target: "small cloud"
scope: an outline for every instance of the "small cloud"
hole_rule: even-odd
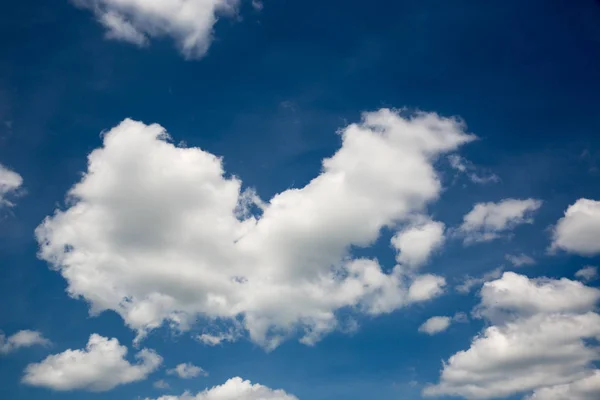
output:
[[[435,316],[430,318],[421,325],[418,330],[419,332],[428,334],[429,335],[434,335],[442,332],[446,330],[450,325],[452,321],[451,317],[443,316]]]
[[[471,162],[456,154],[448,155],[448,160],[451,167],[460,173],[466,175],[468,179],[472,182],[476,184],[480,184],[495,183],[500,181],[500,179],[497,175],[493,174],[481,175],[477,172],[477,169]]]
[[[153,387],[159,389],[164,389],[162,390],[170,389],[170,385],[165,381],[163,380],[159,380],[155,382],[154,381]]]
[[[183,379],[189,379],[200,376],[206,376],[209,374],[205,370],[200,367],[194,365],[190,363],[183,363],[178,365],[173,369],[167,370],[167,375],[176,375]]]
[[[503,268],[499,267],[495,269],[486,273],[480,277],[472,277],[468,275],[463,278],[463,283],[455,287],[459,293],[465,294],[469,293],[474,287],[479,286],[486,282],[500,278],[502,276]]]
[[[44,346],[48,346],[52,343],[48,339],[44,338],[40,332],[28,330],[22,330],[8,337],[1,333],[0,334],[0,354],[7,354],[15,351],[19,349],[37,345]]]
[[[586,266],[575,273],[575,277],[585,282],[589,282],[597,279],[598,277],[598,268],[594,266]]]
[[[509,261],[513,266],[518,267],[524,266],[533,265],[535,264],[535,260],[531,257],[524,254],[517,255],[513,255],[507,254],[505,257],[507,261]]]

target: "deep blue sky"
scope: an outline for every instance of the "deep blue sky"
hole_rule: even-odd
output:
[[[86,155],[101,144],[100,133],[128,117],[165,126],[176,142],[182,141],[224,157],[226,170],[255,188],[264,199],[291,186],[300,187],[318,173],[321,159],[333,153],[339,144],[336,130],[360,118],[360,112],[386,107],[405,107],[461,117],[481,139],[464,147],[461,154],[480,168],[497,174],[502,182],[475,186],[462,177],[452,185],[452,172],[447,168],[445,200],[434,205],[433,214],[448,225],[457,225],[475,202],[532,197],[545,200],[533,224],[517,228],[514,239],[465,248],[458,241],[446,247],[442,256],[435,258],[428,270],[445,275],[450,283],[468,273],[478,275],[502,264],[506,253],[524,252],[538,258],[538,265],[527,268],[527,275],[570,276],[585,263],[598,261],[563,255],[546,257],[549,235],[547,230],[578,197],[600,199],[600,2],[591,0],[394,1],[268,0],[260,13],[246,4],[240,12],[241,20],[222,19],[215,28],[215,39],[208,54],[200,60],[185,61],[168,39],[155,41],[146,49],[103,39],[103,31],[88,11],[76,9],[66,0],[0,1],[0,123],[0,146],[0,162],[23,175],[26,193],[14,208],[0,211],[0,329],[9,334],[22,329],[38,329],[54,342],[53,352],[84,347],[90,332],[116,338],[129,347],[134,335],[112,311],[89,318],[85,301],[68,298],[64,279],[36,257],[35,227],[63,201],[66,192],[86,169]],[[443,338],[420,335],[416,328],[428,317],[470,311],[477,298],[451,293],[432,302],[363,321],[353,336],[334,332],[313,348],[289,340],[271,354],[246,341],[215,348],[203,347],[186,335],[176,336],[162,329],[151,335],[143,345],[156,349],[168,365],[191,361],[211,372],[209,376],[193,382],[172,381],[173,392],[204,389],[236,375],[293,393],[303,399],[418,399],[422,383],[437,381],[441,360],[466,347],[481,325],[479,321],[452,326]],[[119,387],[105,394],[55,393],[18,384],[24,366],[48,355],[47,348],[30,348],[0,358],[0,399],[129,399],[160,394],[150,384],[163,376],[160,372],[143,382]],[[391,256],[386,251],[389,235],[381,238],[381,260]]]

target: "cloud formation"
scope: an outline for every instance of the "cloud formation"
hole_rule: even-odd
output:
[[[117,339],[109,339],[92,333],[85,349],[67,350],[61,353],[49,356],[39,363],[27,365],[23,379],[23,383],[34,386],[43,387],[59,391],[82,390],[101,392],[110,390],[117,386],[143,380],[158,368],[162,362],[162,358],[151,350],[144,349],[136,354],[137,364],[130,364],[125,358],[128,351],[126,347],[120,345]]]
[[[104,146],[89,154],[87,174],[69,191],[69,208],[45,219],[36,231],[41,256],[66,278],[70,295],[87,299],[93,313],[114,309],[140,337],[165,323],[184,331],[200,317],[206,322],[226,320],[248,332],[252,341],[271,349],[294,332],[303,332],[302,342],[312,344],[337,326],[336,311],[343,307],[371,315],[388,313],[413,302],[427,300],[443,292],[444,277],[419,274],[417,270],[399,264],[386,273],[375,259],[352,259],[350,247],[367,247],[376,241],[382,229],[412,223],[441,192],[441,184],[433,164],[438,156],[474,139],[459,122],[427,112],[404,117],[390,109],[365,114],[361,123],[349,125],[340,132],[342,146],[333,156],[322,161],[322,172],[303,188],[289,189],[263,203],[235,177],[226,177],[220,158],[198,148],[174,147],[163,127],[127,120],[104,135]],[[410,256],[408,261],[422,260],[422,253]],[[222,337],[218,330],[210,333],[212,339]]]
[[[484,318],[491,324],[482,333],[474,338],[469,349],[455,354],[444,364],[439,384],[426,387],[424,394],[430,396],[448,395],[474,399],[487,399],[528,393],[535,399],[548,399],[545,394],[566,392],[573,393],[572,397],[555,397],[581,400],[591,398],[599,398],[600,392],[584,382],[595,381],[598,373],[592,364],[600,359],[599,349],[589,343],[589,339],[600,340],[600,316],[594,311],[600,296],[600,290],[588,287],[579,282],[566,279],[555,280],[544,278],[531,279],[511,272],[505,272],[501,278],[485,284],[481,291],[481,301],[474,314]],[[578,391],[592,397],[574,396]]]
[[[43,336],[40,332],[28,330],[22,330],[8,337],[0,332],[0,354],[8,354],[22,348],[30,347],[36,345],[47,346],[51,344],[49,340],[43,337]]]
[[[435,335],[436,334],[444,331],[450,326],[452,319],[446,316],[435,316],[430,318],[426,321],[419,327],[418,331],[431,335]]]
[[[180,396],[162,396],[154,400],[298,400],[298,398],[279,389],[275,390],[259,384],[252,384],[250,381],[237,377],[230,379],[222,385],[216,386],[194,395],[189,392],[187,392]],[[147,398],[146,400],[152,400]]]
[[[575,272],[575,277],[585,282],[589,282],[594,280],[598,278],[598,268],[594,266],[587,266]]]
[[[422,220],[414,222],[394,235],[391,241],[392,246],[398,251],[397,260],[399,264],[415,267],[420,266],[427,262],[433,252],[441,247],[444,242],[444,232],[445,226],[443,223],[429,220]]]
[[[584,256],[592,256],[600,253],[600,242],[598,239],[600,236],[600,201],[591,200],[583,198],[578,200],[572,205],[568,207],[563,218],[558,221],[553,231],[553,241],[551,247],[551,251],[562,250]]]
[[[463,223],[459,229],[459,233],[465,236],[465,243],[481,242],[490,241],[499,238],[503,234],[513,229],[518,225],[532,222],[531,214],[537,210],[542,204],[541,200],[531,199],[520,200],[516,199],[505,199],[497,203],[490,202],[476,204],[472,210],[464,216]]]
[[[168,375],[176,375],[183,379],[190,379],[201,375],[204,376],[208,375],[206,371],[201,368],[190,363],[183,363],[178,365],[174,368],[166,371]]]
[[[169,37],[173,39],[184,56],[191,59],[202,57],[209,49],[213,34],[213,28],[217,20],[217,15],[234,15],[240,0],[91,0],[72,0],[75,5],[93,11],[98,21],[106,30],[106,38],[124,41],[140,46],[147,46],[152,38]]]
[[[13,194],[23,185],[23,180],[21,176],[17,173],[0,164],[0,207],[5,206],[13,206],[13,203],[6,199],[7,195]]]

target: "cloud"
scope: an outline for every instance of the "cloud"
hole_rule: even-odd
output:
[[[527,399],[530,400],[596,400],[600,398],[600,370],[597,370],[586,377],[571,383],[548,387],[537,390]]]
[[[600,242],[598,239],[600,236],[600,202],[583,198],[578,200],[566,210],[564,217],[560,219],[554,228],[553,233],[553,242],[551,246],[551,251],[562,250],[584,256],[592,256],[600,253]]]
[[[8,337],[0,332],[0,354],[8,354],[21,348],[30,347],[35,345],[48,346],[51,344],[49,340],[43,337],[43,336],[40,332],[28,330],[22,330]]]
[[[5,206],[12,207],[13,203],[7,200],[6,197],[8,195],[13,194],[23,185],[23,180],[21,176],[15,172],[11,170],[0,164],[0,207]]]
[[[298,400],[298,398],[281,390],[275,390],[259,384],[252,384],[250,381],[237,377],[230,379],[222,385],[205,390],[195,395],[187,392],[180,396],[162,396],[154,400]]]
[[[173,369],[168,370],[167,373],[169,375],[176,375],[183,379],[190,379],[201,375],[206,376],[209,374],[201,368],[190,363],[183,363],[178,365]]]
[[[109,339],[92,333],[85,349],[72,350],[70,349],[58,354],[49,356],[39,363],[31,364],[26,367],[23,383],[34,386],[43,387],[59,391],[82,390],[101,392],[110,390],[117,386],[143,380],[158,368],[162,362],[162,358],[153,351],[144,349],[136,354],[137,364],[130,364],[125,358],[128,351],[126,347],[120,345],[117,339]]]
[[[424,213],[426,206],[440,195],[441,183],[433,164],[440,155],[474,139],[459,122],[430,113],[419,113],[406,118],[388,108],[364,114],[362,122],[341,129],[341,147],[332,157],[323,160],[322,172],[304,187],[282,191],[265,203],[243,188],[239,179],[225,175],[221,159],[201,149],[173,146],[163,127],[127,120],[103,135],[104,145],[88,155],[88,173],[68,192],[68,207],[45,219],[36,231],[41,256],[67,279],[69,295],[87,299],[93,313],[114,309],[140,337],[165,323],[184,331],[200,318],[206,324],[229,322],[248,332],[252,341],[271,349],[292,334],[303,333],[302,342],[311,344],[338,327],[336,311],[345,308],[371,315],[388,313],[416,301],[424,301],[441,293],[446,280],[432,275],[419,275],[415,269],[399,265],[384,271],[376,260],[351,258],[351,247],[367,248],[377,240],[382,229],[405,225]],[[200,339],[219,341],[221,332],[231,333],[231,328],[212,330]]]
[[[598,278],[598,268],[594,266],[587,266],[575,272],[575,277],[585,282],[593,281],[594,280]]]
[[[538,209],[542,204],[541,200],[529,199],[524,200],[510,199],[506,199],[496,203],[490,202],[476,204],[472,210],[464,216],[463,222],[458,231],[465,236],[465,243],[489,241],[499,238],[503,234],[521,224],[532,223],[531,214]]]
[[[469,161],[456,154],[452,154],[447,157],[451,167],[460,173],[464,174],[468,177],[471,182],[478,184],[483,184],[499,182],[500,180],[498,176],[494,174],[485,175],[479,175],[477,172],[477,168]]]
[[[430,335],[434,335],[441,332],[445,331],[449,327],[451,323],[451,318],[444,316],[435,316],[430,318],[421,325],[418,330],[420,332],[426,333]]]
[[[535,264],[535,260],[531,257],[527,255],[523,254],[517,255],[513,255],[507,254],[505,257],[507,261],[509,261],[514,267],[518,267],[530,265],[534,265]]]
[[[213,34],[213,28],[217,20],[218,15],[234,15],[240,0],[81,0],[72,0],[76,6],[94,11],[97,19],[106,29],[106,38],[124,41],[140,46],[144,46],[148,44],[151,38],[169,37],[173,39],[184,56],[191,59],[202,57],[209,49]]]
[[[571,387],[579,387],[582,380],[590,379],[599,373],[593,366],[594,362],[600,360],[599,350],[588,339],[600,340],[600,316],[594,311],[600,296],[600,290],[588,287],[579,282],[566,279],[554,280],[546,278],[531,279],[511,272],[505,272],[500,279],[486,283],[481,291],[481,301],[474,314],[486,319],[491,324],[474,338],[469,349],[455,354],[444,364],[439,383],[425,388],[424,395],[431,396],[449,395],[472,399],[487,399],[529,393],[539,399],[546,399],[543,394],[549,392],[569,391]],[[559,398],[582,399],[587,397],[567,397]]]
[[[409,266],[419,266],[427,262],[433,251],[440,248],[444,241],[444,223],[426,220],[424,221],[419,221],[405,228],[394,235],[391,241],[392,246],[399,252],[397,259],[398,263]]]
[[[459,285],[456,286],[456,290],[460,293],[465,294],[469,293],[475,287],[481,286],[484,283],[489,281],[494,280],[502,276],[503,270],[502,266],[488,272],[487,272],[478,278],[467,275],[467,276],[463,278],[463,282]]]
[[[154,381],[153,386],[154,388],[166,390],[166,389],[170,389],[170,385],[165,381],[163,380],[159,380],[155,382]]]

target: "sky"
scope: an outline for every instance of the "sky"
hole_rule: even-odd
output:
[[[0,17],[0,399],[262,400],[463,399],[592,400],[600,398],[600,284],[600,2],[591,0],[391,1],[271,0],[3,0]]]

